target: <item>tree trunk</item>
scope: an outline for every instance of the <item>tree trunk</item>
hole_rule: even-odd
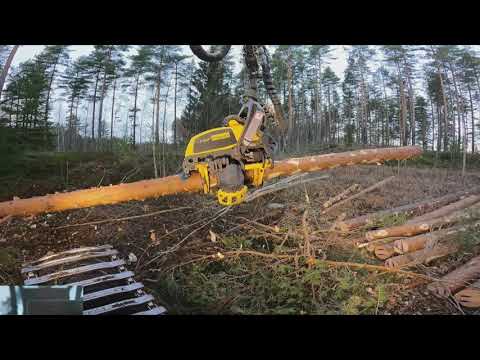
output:
[[[156,96],[156,110],[155,131],[155,141],[157,146],[159,145],[160,135],[160,127],[159,123],[160,109],[160,94],[161,80],[162,62],[159,67],[156,82],[157,95]]]
[[[432,151],[435,151],[435,138],[436,140],[435,133],[435,123],[434,108],[432,99],[430,98],[431,111],[432,125]],[[438,148],[437,151],[438,153]],[[438,130],[437,131],[438,133]]]
[[[136,78],[135,89],[134,100],[133,119],[133,133],[132,146],[135,150],[136,144],[136,123],[137,107],[138,91],[140,76],[140,74],[137,74]]]
[[[408,141],[407,137],[406,126],[406,115],[407,111],[406,108],[405,89],[404,82],[399,69],[400,96],[400,135],[401,145],[406,146]]]
[[[26,199],[19,199],[0,203],[0,217],[11,215],[18,215],[22,216],[47,212],[52,212],[83,208],[92,206],[114,204],[134,200],[141,200],[185,192],[198,192],[204,190],[200,174],[194,173],[184,181],[180,175],[170,176],[166,178],[147,180],[110,186],[99,187],[65,193],[60,193]],[[401,160],[420,155],[423,149],[417,147],[402,147],[400,148],[386,148],[363,150],[350,152],[329,154],[277,161],[274,168],[265,170],[265,180],[270,180],[279,177],[305,172],[314,172],[341,166],[360,164],[370,164],[390,160]],[[252,174],[248,171],[247,176],[251,178]]]
[[[8,73],[8,72],[13,61],[13,59],[20,45],[14,45],[10,52],[9,56],[6,61],[3,67],[2,71],[0,75],[0,101],[5,81],[7,77]]]
[[[95,128],[95,119],[96,111],[95,113],[96,107],[96,97],[98,84],[100,72],[98,71],[96,75],[95,86],[93,98],[93,102],[92,119],[92,142],[94,143],[95,138],[94,134]]]
[[[48,125],[49,109],[49,105],[51,90],[56,70],[56,67],[59,61],[60,57],[60,55],[56,58],[49,81],[46,100],[45,109],[44,121],[45,127],[44,140],[45,148],[47,148],[47,136],[48,128],[47,123]]]
[[[72,95],[69,113],[68,130],[68,140],[66,148],[70,150],[71,150],[72,146],[72,139],[73,125],[72,127],[73,119],[73,112],[74,100],[75,100]]]
[[[443,104],[443,121],[444,119],[443,126],[443,150],[446,151],[448,150],[448,108],[446,96],[441,70],[440,67],[438,71],[439,76],[442,94]]]
[[[174,137],[173,141],[175,150],[177,149],[177,123],[176,125],[177,117],[176,119],[177,111],[177,87],[178,67],[178,62],[175,62],[175,74],[174,93],[174,121],[173,125]]]
[[[152,137],[151,135],[152,147],[153,165],[154,167],[154,177],[157,178],[159,177],[157,164],[156,153],[155,131],[155,109],[157,93],[156,89],[154,90],[152,108],[153,109],[152,120]]]
[[[112,152],[113,150],[113,139],[114,119],[114,113],[115,101],[116,83],[117,79],[115,78],[114,80],[113,87],[111,113],[110,135],[110,148]]]
[[[469,84],[467,82],[467,86],[469,97],[470,106],[471,116],[471,126],[472,130],[471,137],[471,143],[472,141],[471,148],[472,154],[476,153],[475,152],[475,125],[474,110],[472,98],[471,89]]]
[[[288,93],[288,119],[289,123],[288,128],[288,133],[287,137],[289,145],[291,145],[291,139],[293,132],[294,128],[294,124],[293,93],[293,79],[292,62],[290,50],[287,61],[287,71]]]
[[[165,153],[166,133],[166,113],[168,98],[170,87],[170,81],[167,86],[167,89],[165,97],[164,106],[164,110],[162,128],[162,176],[166,175]]]
[[[112,46],[110,46],[107,57],[105,60],[103,72],[103,76],[101,92],[101,96],[99,109],[98,128],[98,139],[100,143],[100,141],[102,137],[103,128],[102,124],[103,110],[103,105],[106,92],[107,70],[107,65],[111,58]]]
[[[411,132],[410,130],[411,136],[411,145],[415,146],[416,142],[416,136],[415,132],[416,128],[415,111],[415,96],[411,79],[411,73],[405,58],[404,59],[404,66],[408,85],[408,89],[410,101],[410,120]]]

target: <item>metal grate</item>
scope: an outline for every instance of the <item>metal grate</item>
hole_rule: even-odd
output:
[[[155,304],[153,297],[145,292],[143,284],[135,281],[133,272],[126,270],[126,261],[118,258],[118,251],[113,249],[110,244],[96,247],[85,247],[49,255],[35,261],[24,264],[22,270],[25,285],[78,285],[83,286],[83,315],[160,315],[166,313],[166,309]]]

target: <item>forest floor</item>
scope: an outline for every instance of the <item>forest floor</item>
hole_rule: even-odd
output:
[[[366,251],[355,247],[352,241],[362,235],[359,231],[344,237],[328,229],[340,215],[348,218],[470,188],[479,183],[480,172],[471,170],[463,179],[458,170],[421,166],[417,163],[407,162],[406,166],[358,166],[334,169],[321,173],[329,177],[263,196],[253,201],[231,209],[223,215],[213,196],[197,195],[180,195],[148,200],[12,219],[0,225],[0,281],[4,284],[22,284],[20,269],[23,262],[36,259],[47,254],[82,246],[111,244],[126,258],[132,252],[137,258],[137,262],[129,266],[161,305],[165,306],[171,314],[458,314],[479,312],[462,309],[453,302],[435,298],[427,293],[425,280],[396,273],[342,266],[327,265],[323,260],[379,265],[383,264]],[[41,162],[39,174],[17,174],[0,178],[0,202],[16,196],[22,198],[49,193],[134,180],[147,176],[149,165],[137,160],[135,164],[109,155],[74,157]],[[459,241],[467,245],[457,254],[408,270],[438,278],[480,252],[480,236],[472,232],[463,234]],[[364,188],[392,175],[397,175],[389,184],[322,215],[322,203],[356,183]],[[128,220],[89,224],[99,220],[126,218],[167,209],[171,212]],[[307,251],[319,260],[305,263],[304,256]],[[67,179],[65,161],[71,161]]]

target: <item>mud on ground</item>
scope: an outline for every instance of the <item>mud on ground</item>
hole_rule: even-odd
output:
[[[214,197],[202,195],[180,195],[151,200],[47,214],[26,218],[16,218],[0,225],[0,281],[4,284],[18,284],[22,282],[20,272],[21,264],[53,252],[84,246],[111,244],[126,258],[132,252],[137,258],[137,262],[129,266],[161,304],[174,313],[273,314],[454,314],[469,313],[451,301],[436,299],[426,293],[424,282],[405,276],[345,268],[327,268],[320,264],[304,264],[300,258],[291,260],[274,256],[304,254],[307,248],[320,259],[382,264],[368,253],[355,248],[351,241],[361,233],[352,234],[346,238],[327,230],[338,217],[350,217],[415,202],[425,198],[439,196],[478,185],[480,176],[474,173],[462,178],[459,172],[446,169],[418,169],[405,167],[357,166],[324,171],[328,178],[272,193],[232,209],[221,217]],[[397,177],[385,186],[322,215],[321,208],[324,202],[357,182],[364,188],[392,175]],[[471,233],[471,245],[468,250],[410,270],[433,276],[440,276],[480,251],[476,235]],[[165,209],[173,211],[136,219],[87,225],[78,225],[98,221],[146,214]],[[246,250],[274,254],[270,259],[255,256],[223,256],[228,252]]]

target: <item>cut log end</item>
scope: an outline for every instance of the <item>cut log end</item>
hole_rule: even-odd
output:
[[[477,256],[458,268],[444,276],[440,280],[428,285],[427,289],[435,295],[442,297],[448,296],[464,288],[480,277],[480,256]]]
[[[388,258],[392,257],[395,253],[393,244],[386,244],[384,245],[379,245],[375,247],[374,252],[376,257],[382,260],[388,259]]]
[[[454,296],[458,303],[463,306],[465,307],[472,308],[479,308],[480,306],[480,289],[476,288],[467,288],[459,292]]]

